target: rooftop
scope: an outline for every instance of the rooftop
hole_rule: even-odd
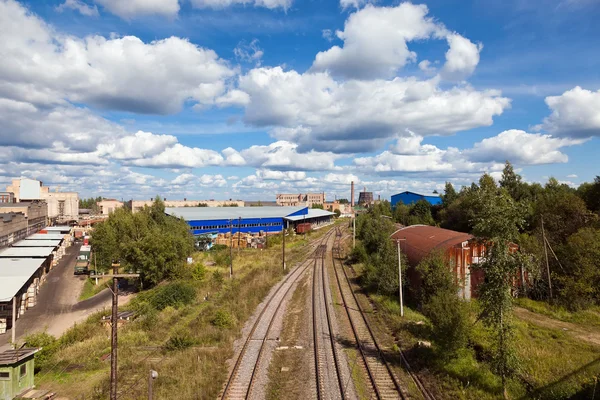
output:
[[[72,228],[69,226],[50,226],[43,229],[47,231],[47,232],[51,232],[58,231],[58,232],[65,231],[70,231]]]
[[[401,249],[406,254],[411,265],[415,266],[424,258],[434,250],[444,250],[466,241],[470,240],[474,237],[469,234],[426,225],[413,225],[407,227],[401,228],[392,234],[392,240],[401,240]]]
[[[31,277],[42,265],[44,260],[40,259],[26,258],[20,258],[16,259],[4,259],[0,260],[0,302],[6,302],[11,300],[27,282]]]
[[[439,198],[441,194],[437,193],[418,193],[410,191],[406,191],[399,193],[392,196],[396,196],[401,194],[408,193],[413,194],[418,196],[431,197]]]
[[[314,209],[310,208],[312,209],[308,209],[308,214],[304,215],[298,215],[284,218],[287,220],[294,221],[298,221],[302,220],[306,218],[314,218],[328,216],[334,215],[334,213],[332,212],[320,209]]]
[[[62,240],[58,239],[56,240],[21,240],[17,242],[12,244],[12,247],[58,247],[60,244]]]
[[[54,233],[42,234],[44,233],[37,233],[29,236],[24,239],[25,240],[60,240],[64,239],[65,235],[64,234]]]
[[[43,258],[47,257],[51,255],[54,249],[53,247],[10,247],[0,251],[0,258]],[[0,262],[0,267],[4,264],[4,260]]]
[[[10,365],[14,364],[20,360],[22,360],[31,356],[38,352],[41,349],[35,348],[23,348],[16,350],[7,350],[1,353],[0,354],[0,365],[7,366],[5,365]]]
[[[200,220],[225,220],[243,218],[243,219],[252,218],[281,218],[296,214],[307,213],[308,207],[175,207],[171,208],[165,208],[165,214],[183,218],[187,221]]]

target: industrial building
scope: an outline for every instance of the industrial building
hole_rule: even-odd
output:
[[[261,232],[270,233],[281,232],[285,224],[286,228],[295,225],[299,221],[313,224],[318,227],[332,220],[333,213],[327,211],[305,207],[219,207],[215,208],[207,207],[181,207],[177,208],[165,208],[165,214],[184,219],[190,226],[193,235],[212,234],[223,234],[240,232],[257,234]]]
[[[314,205],[323,205],[325,202],[325,193],[306,193],[304,194],[301,193],[297,194],[276,194],[276,204],[279,206],[306,206],[310,208]]]
[[[103,200],[96,203],[97,206],[100,214],[106,216],[107,216],[113,212],[117,209],[123,207],[124,203],[115,199],[103,199]]]
[[[424,195],[408,191],[397,194],[391,196],[391,204],[394,208],[398,203],[402,203],[406,205],[412,204],[420,200],[425,200],[433,205],[441,204],[442,200],[439,194]]]
[[[368,207],[374,204],[375,204],[373,193],[374,192],[367,192],[365,187],[363,191],[364,192],[359,192],[359,196],[358,203],[359,205]]]
[[[79,213],[79,197],[77,192],[58,192],[60,191],[51,192],[47,186],[43,186],[43,182],[36,180],[23,178],[13,180],[12,185],[8,186],[6,191],[13,194],[15,202],[36,201],[43,201],[47,203],[47,216],[51,219],[55,219],[63,221],[77,220]]]
[[[483,271],[470,267],[481,262],[485,256],[486,248],[484,243],[469,234],[426,225],[412,225],[398,230],[392,234],[391,239],[395,242],[399,242],[401,250],[408,258],[409,266],[407,273],[411,288],[418,292],[421,284],[421,277],[415,269],[421,261],[431,254],[440,251],[447,262],[447,266],[452,270],[459,287],[458,297],[465,299],[476,298],[478,288],[484,280]],[[515,282],[518,285],[524,286],[527,278],[526,272],[521,268]],[[517,251],[518,245],[511,244],[511,251]]]
[[[0,203],[0,248],[8,245],[38,231],[46,225],[47,221],[47,205],[43,202],[23,202],[21,203]]]

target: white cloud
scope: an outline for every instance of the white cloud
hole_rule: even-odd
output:
[[[219,9],[229,7],[234,5],[243,4],[243,5],[248,4],[254,5],[256,7],[262,7],[270,9],[281,8],[285,10],[289,9],[294,1],[292,0],[191,0],[192,5],[197,8],[210,8]]]
[[[420,80],[413,78],[397,78],[390,80],[336,82],[328,73],[309,73],[301,74],[295,71],[284,71],[281,67],[253,69],[239,79],[239,89],[247,93],[250,99],[245,111],[245,121],[252,125],[262,127],[278,127],[271,132],[277,138],[298,143],[300,151],[314,150],[344,153],[373,151],[378,149],[391,137],[405,134],[407,129],[421,136],[432,135],[447,135],[477,127],[491,125],[493,116],[500,115],[510,104],[510,100],[502,97],[497,90],[477,91],[469,86],[454,87],[447,90],[440,89],[438,79]]]
[[[131,19],[139,16],[154,15],[159,15],[169,17],[175,17],[178,13],[180,8],[178,0],[93,0],[97,3],[100,4],[110,12],[124,19]]]
[[[368,2],[370,1],[368,0],[340,0],[340,6],[344,9],[352,7],[357,9]]]
[[[331,42],[335,39],[333,32],[329,29],[326,29],[322,30],[322,37],[328,41]]]
[[[552,113],[549,117],[545,118],[542,124],[535,127],[537,129],[543,129],[554,135],[561,136],[585,138],[584,137],[600,136],[600,90],[595,92],[577,87],[569,90],[558,96],[552,96],[546,97],[545,102],[552,111]]]
[[[535,165],[567,162],[568,156],[559,150],[564,147],[582,144],[585,140],[553,138],[549,135],[533,134],[518,130],[509,130],[474,144],[473,147],[461,150],[453,147],[444,150],[432,145],[420,145],[420,138],[400,139],[394,150],[406,149],[402,142],[410,141],[409,151],[404,151],[397,153],[390,151],[385,151],[373,157],[359,157],[354,159],[354,163],[358,170],[364,173],[374,173],[384,175],[394,175],[409,173],[432,176],[454,176],[462,174],[479,174],[483,172],[494,172],[501,171],[506,160],[518,165]]]
[[[227,165],[234,166],[242,166],[246,164],[246,160],[240,155],[238,151],[230,147],[228,147],[222,151],[222,153],[225,157],[225,161]]]
[[[234,54],[237,59],[242,62],[251,63],[255,64],[255,66],[261,66],[261,59],[265,52],[259,47],[258,43],[259,43],[258,39],[253,39],[248,45],[245,41],[241,41],[238,45],[234,50]]]
[[[450,47],[446,54],[446,62],[441,72],[442,79],[451,80],[461,80],[471,75],[474,71],[480,60],[479,54],[483,47],[483,44],[474,44],[468,39],[458,34],[454,33],[447,36],[447,40]]]
[[[184,185],[189,183],[193,180],[196,179],[196,176],[192,174],[186,173],[180,175],[173,179],[171,183],[175,185]]]
[[[567,178],[569,178],[573,179],[578,178],[578,175],[574,174],[571,174],[567,175]]]
[[[116,37],[89,36],[83,39],[68,35],[61,34],[14,1],[2,1],[0,5],[0,52],[3,56],[3,61],[0,65],[0,95],[5,98],[44,106],[60,104],[65,104],[65,100],[78,103],[85,103],[102,108],[135,112],[167,114],[179,111],[185,101],[202,104],[213,104],[215,98],[225,92],[225,80],[235,74],[214,51],[196,46],[187,40],[174,37],[147,43],[134,36]],[[131,2],[118,2],[126,5]]]
[[[432,75],[433,73],[434,75],[437,70],[436,68],[432,66],[432,63],[428,60],[424,60],[420,62],[419,62],[418,66],[420,70],[427,74]]]
[[[350,185],[352,181],[356,184],[360,183],[360,178],[353,174],[329,173],[323,176],[322,181],[335,185]]]
[[[332,153],[311,151],[306,153],[301,154],[297,152],[298,145],[287,141],[277,141],[266,146],[254,145],[247,149],[240,151],[241,156],[246,160],[247,164],[259,168],[263,168],[286,171],[301,170],[331,170],[335,168],[334,161],[339,157]]]
[[[65,2],[57,6],[56,9],[58,12],[62,12],[68,9],[76,10],[81,14],[85,16],[93,16],[95,17],[99,15],[98,10],[96,5],[92,6],[87,4],[80,0],[65,0]]]
[[[343,47],[335,46],[326,51],[317,54],[312,67],[312,71],[329,71],[335,76],[364,79],[387,78],[394,76],[398,70],[407,63],[416,59],[416,54],[408,49],[407,42],[419,39],[426,39],[433,35],[443,35],[445,29],[439,25],[431,18],[426,17],[429,9],[424,5],[414,5],[410,3],[403,3],[396,7],[375,7],[369,4],[363,9],[352,14],[347,20],[343,31],[337,31],[336,34],[344,43]]]
[[[180,167],[199,168],[207,166],[214,166],[223,164],[224,160],[222,156],[217,152],[212,150],[188,147],[177,143],[163,151],[150,157],[140,158],[123,162],[129,165],[133,165],[142,167],[165,168],[176,168]]]
[[[298,181],[306,179],[306,173],[302,171],[277,171],[264,169],[256,170],[256,175],[263,180],[277,180],[294,181]]]
[[[167,135],[158,135],[148,132],[138,131],[136,134],[123,137],[117,140],[107,143],[101,143],[98,147],[98,151],[102,154],[113,159],[124,160],[132,160],[145,158],[154,156],[162,152],[169,147],[175,145],[178,141],[175,136]]]
[[[508,160],[515,164],[526,165],[531,165],[557,163],[564,163],[568,161],[568,156],[559,150],[564,147],[582,144],[587,140],[583,139],[555,138],[549,135],[535,134],[530,133],[520,130],[507,130],[493,137],[485,139],[478,143],[474,144],[473,149],[468,151],[469,158],[474,161],[484,162],[491,161],[502,162],[502,160]]]

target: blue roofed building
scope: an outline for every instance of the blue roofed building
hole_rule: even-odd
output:
[[[165,208],[165,213],[175,217],[182,218],[190,225],[190,229],[194,235],[215,234],[221,233],[225,234],[233,230],[233,232],[252,233],[266,232],[270,233],[281,232],[285,221],[287,229],[289,225],[288,217],[307,217],[309,213],[308,207],[298,207],[187,207]]]
[[[424,200],[428,201],[432,205],[442,204],[441,196],[437,194],[425,195],[407,191],[398,194],[392,195],[391,200],[391,204],[394,208],[398,203],[402,203],[406,205],[412,204],[420,200]]]

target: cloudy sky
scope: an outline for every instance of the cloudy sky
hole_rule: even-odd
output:
[[[506,159],[514,163],[526,180],[543,182],[551,176],[573,185],[593,179],[600,167],[600,3],[595,0],[435,0],[411,3],[358,0],[41,0],[0,0],[0,186],[19,176],[40,179],[48,186],[95,196],[144,199],[159,194],[168,198],[221,199],[235,198],[273,200],[277,192],[325,191],[328,198],[349,196],[350,180],[384,197],[403,190],[430,192],[450,181],[458,186],[469,183],[485,171],[497,176]]]

